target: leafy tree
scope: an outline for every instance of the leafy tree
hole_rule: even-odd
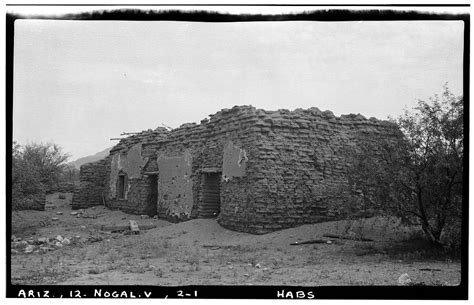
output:
[[[61,149],[58,145],[49,143],[45,144],[29,144],[22,146],[13,141],[12,152],[12,205],[13,209],[17,209],[21,207],[23,201],[27,198],[41,194],[55,185],[60,179],[67,160],[69,156],[61,151]]]
[[[44,187],[41,183],[39,174],[35,168],[28,163],[24,161],[21,146],[15,142],[13,142],[12,153],[12,209],[19,209],[22,205],[22,201],[29,196],[44,193]]]
[[[419,224],[428,239],[432,242],[440,245],[443,231],[447,225],[460,227],[463,185],[463,98],[454,96],[445,84],[442,96],[435,95],[427,101],[419,100],[413,111],[407,111],[395,121],[403,133],[403,137],[398,141],[384,141],[380,144],[367,145],[354,154],[353,166],[349,176],[351,190],[363,203],[384,213],[401,217],[405,222]]]
[[[36,169],[39,175],[40,181],[47,189],[49,189],[59,182],[62,172],[65,168],[69,155],[62,152],[62,149],[56,144],[48,143],[44,144],[32,143],[24,146],[22,152],[23,160],[31,166]]]
[[[79,173],[80,171],[72,164],[68,164],[64,166],[64,167],[61,174],[60,179],[61,182],[74,182],[79,181]]]

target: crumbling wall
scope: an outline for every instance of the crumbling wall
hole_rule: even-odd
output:
[[[191,215],[193,207],[193,182],[191,178],[192,164],[192,158],[189,151],[185,151],[181,156],[170,157],[159,155],[157,160],[159,172],[158,181],[158,216],[174,220],[182,220],[191,218]]]
[[[347,195],[343,191],[347,183],[347,171],[348,167],[347,148],[362,145],[382,139],[399,138],[401,133],[394,124],[374,119],[366,119],[360,115],[335,116],[329,111],[323,112],[316,108],[307,109],[267,111],[248,106],[237,106],[230,109],[224,109],[197,124],[185,124],[169,132],[163,129],[148,131],[123,139],[111,151],[106,168],[105,187],[107,206],[142,215],[150,206],[146,202],[150,196],[150,175],[158,175],[157,186],[158,190],[156,211],[159,217],[178,221],[197,217],[202,174],[208,172],[221,172],[219,223],[226,228],[251,233],[264,233],[303,224],[343,218],[352,210]],[[128,183],[125,199],[117,199],[117,180],[120,173],[126,174]]]
[[[256,120],[255,109],[250,106],[242,106],[229,109],[224,109],[206,119],[202,120],[200,124],[185,124],[176,129],[172,130],[166,139],[166,143],[157,148],[157,155],[159,162],[159,184],[164,180],[169,181],[169,176],[163,172],[166,162],[183,162],[183,155],[190,156],[190,172],[187,164],[185,187],[186,187],[186,209],[179,215],[171,213],[173,201],[161,199],[158,213],[159,217],[177,220],[183,220],[197,217],[201,186],[201,175],[205,172],[213,172],[222,173],[221,190],[221,209],[230,203],[234,204],[238,202],[242,205],[251,206],[249,192],[252,193],[251,185],[248,181],[247,171],[253,167],[252,158],[257,152],[254,144],[257,135],[252,129]],[[159,198],[166,196],[170,191],[161,186],[158,191]],[[192,196],[188,195],[192,190]]]
[[[104,159],[99,161],[90,163],[83,164],[80,169],[80,177],[79,186],[74,190],[72,201],[72,209],[80,209],[103,204],[104,202],[104,193],[108,159]]]
[[[150,211],[149,199],[150,187],[148,177],[142,174],[146,166],[154,162],[149,159],[156,156],[156,147],[161,145],[159,142],[166,138],[168,131],[164,128],[159,128],[152,130],[148,130],[123,139],[115,146],[111,149],[107,169],[105,187],[106,205],[112,209],[119,209],[125,212],[133,214],[146,214],[151,216],[156,214],[156,203],[155,205],[154,212]],[[126,184],[124,198],[118,198],[117,185],[119,175],[126,175]]]
[[[33,210],[44,211],[45,209],[46,199],[46,195],[43,191],[43,193],[39,193],[22,198],[17,204],[16,208],[19,210]]]
[[[352,115],[336,117],[329,111],[322,112],[315,108],[291,111],[286,110],[272,111],[257,110],[259,120],[256,123],[259,135],[255,144],[258,151],[252,172],[246,173],[253,185],[249,186],[251,206],[235,204],[221,211],[219,223],[227,228],[254,233],[263,233],[304,224],[344,218],[351,209],[345,189],[348,169],[347,148],[378,140],[382,138],[398,138],[400,133],[396,126],[390,123],[373,119],[368,120],[359,115]]]
[[[132,146],[126,151],[120,151],[111,155],[110,168],[110,174],[108,182],[109,190],[107,198],[108,200],[107,207],[120,209],[126,212],[140,214],[144,212],[144,206],[142,199],[146,197],[144,190],[146,187],[146,181],[141,173],[143,167],[148,162],[148,158],[142,156],[142,143],[137,143]],[[118,188],[118,179],[121,174],[125,176],[124,194],[123,198],[120,198]]]
[[[246,164],[248,160],[247,154],[245,149],[235,146],[230,139],[224,149],[223,156],[222,175],[224,180],[226,181],[234,177],[241,177],[245,176],[246,172]]]

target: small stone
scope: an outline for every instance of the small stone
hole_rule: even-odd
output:
[[[48,238],[44,237],[41,237],[37,239],[38,243],[43,244],[47,243],[48,242]]]
[[[40,251],[41,250],[45,252],[49,251],[53,251],[54,249],[55,248],[47,247],[40,247]]]
[[[401,285],[405,286],[411,284],[412,282],[408,274],[406,273],[404,274],[403,274],[398,278],[398,282],[400,286]]]
[[[126,217],[122,217],[121,219],[124,220],[126,220]]]
[[[71,243],[69,239],[67,238],[65,238],[60,242],[64,245],[69,245]]]
[[[34,251],[35,247],[32,245],[30,245],[26,247],[24,251],[26,253],[32,253]]]
[[[16,238],[16,236],[14,235],[11,236],[11,241],[13,242],[17,241]]]
[[[78,214],[78,212],[76,211],[72,212],[69,214],[74,216]]]
[[[245,277],[249,277],[251,275],[247,274],[244,274]]]
[[[18,254],[19,252],[19,251],[15,249],[11,249],[11,253],[14,254]]]
[[[80,226],[81,230],[85,230],[86,228],[86,226],[81,226],[81,228]]]
[[[59,211],[55,213],[58,215],[62,215],[64,213],[60,211]]]
[[[257,268],[261,268],[261,267],[260,263],[258,263],[254,266]]]
[[[63,245],[61,242],[57,241],[55,244],[55,246],[60,247],[64,246]]]
[[[60,242],[63,240],[63,237],[59,235],[57,237],[56,235],[56,240]]]
[[[52,217],[52,221],[58,221],[59,219],[60,218],[54,217]]]
[[[229,269],[233,269],[233,266],[228,266]]]

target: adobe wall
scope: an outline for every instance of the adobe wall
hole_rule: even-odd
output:
[[[239,202],[249,206],[251,198],[248,191],[252,185],[244,177],[251,156],[257,154],[254,143],[256,136],[253,126],[256,120],[254,107],[244,106],[223,110],[205,119],[199,124],[185,124],[169,132],[164,129],[143,132],[123,139],[112,149],[108,158],[105,193],[107,206],[113,209],[119,209],[129,213],[152,215],[149,203],[150,189],[150,177],[147,172],[158,173],[158,196],[155,212],[159,217],[173,221],[180,221],[196,217],[202,170],[212,168],[221,173],[228,182],[222,193],[222,202]],[[117,195],[117,181],[119,175],[126,175],[126,197],[120,200]]]
[[[243,206],[251,206],[252,198],[252,184],[248,178],[258,154],[255,144],[257,136],[253,128],[256,120],[255,109],[250,106],[243,106],[230,109],[224,109],[197,124],[185,124],[170,132],[166,142],[158,148],[156,153],[159,171],[158,206],[158,217],[172,220],[184,220],[198,217],[199,194],[201,189],[201,177],[204,171],[212,170],[221,174],[226,183],[221,185],[221,210],[227,204],[239,202]]]
[[[382,139],[398,139],[401,134],[396,126],[388,122],[365,118],[359,114],[336,117],[329,111],[321,112],[318,108],[272,111],[267,111],[248,106],[237,106],[230,109],[224,109],[197,124],[185,124],[171,131],[160,128],[122,139],[111,151],[105,162],[103,189],[107,206],[113,209],[119,209],[129,213],[155,215],[173,221],[181,221],[197,217],[201,186],[201,177],[204,172],[213,171],[221,173],[220,210],[218,221],[224,227],[239,231],[259,234],[304,224],[344,218],[355,209],[343,191],[347,183],[347,148]],[[119,175],[126,176],[126,190],[124,198],[118,198],[117,183]],[[158,193],[150,204],[150,184],[156,181]]]
[[[142,174],[146,167],[150,170],[149,165],[154,157],[156,152],[156,147],[160,145],[159,141],[165,139],[169,132],[164,128],[160,127],[154,130],[148,130],[123,139],[115,146],[111,150],[107,160],[107,164],[104,191],[107,206],[112,209],[119,209],[125,212],[133,214],[143,214],[152,216],[156,214],[156,207],[151,211],[148,202],[149,177]],[[117,191],[117,181],[119,175],[126,175],[126,190],[124,198],[119,198]]]
[[[351,115],[336,117],[329,111],[322,112],[316,108],[311,109],[290,111],[286,110],[272,111],[257,110],[258,121],[256,123],[259,135],[256,142],[257,158],[251,174],[252,192],[252,205],[243,207],[239,202],[226,204],[219,217],[219,223],[223,226],[235,230],[256,233],[263,233],[304,224],[344,218],[354,210],[344,191],[347,184],[347,171],[348,167],[347,146],[356,146],[382,139],[398,139],[401,134],[397,127],[391,123],[374,119],[367,120],[362,115]]]
[[[80,168],[80,177],[79,186],[74,189],[72,201],[72,209],[82,209],[97,205],[102,205],[104,201],[103,196],[105,185],[107,166],[107,158],[99,161],[90,163],[83,164]]]

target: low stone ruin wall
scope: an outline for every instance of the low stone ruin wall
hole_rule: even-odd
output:
[[[106,176],[107,158],[96,162],[83,164],[80,169],[80,179],[79,186],[74,190],[72,201],[72,209],[81,209],[104,204],[104,196],[103,198]]]
[[[46,195],[43,193],[39,193],[37,194],[28,196],[22,199],[18,202],[17,209],[20,210],[33,210],[44,211],[45,209],[46,199]]]

